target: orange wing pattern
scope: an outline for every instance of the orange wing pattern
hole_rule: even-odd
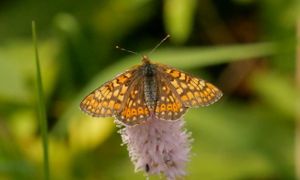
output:
[[[144,93],[144,87],[143,85],[144,81],[142,77],[138,79],[136,83],[132,84],[132,86],[129,90],[127,95],[121,112],[115,115],[117,119],[125,124],[129,125],[133,125],[145,123],[150,115],[149,109],[148,108],[145,102]]]
[[[119,75],[114,79],[105,83],[105,84],[101,86],[84,98],[80,105],[81,110],[82,110],[88,114],[95,117],[105,117],[112,116],[116,113],[120,111],[121,111],[121,107],[123,102],[125,98],[125,95],[127,91],[135,79],[137,70],[136,69],[129,70],[124,73]]]
[[[153,114],[157,119],[172,120],[177,120],[184,114],[189,107],[206,106],[215,102],[222,96],[222,92],[212,84],[205,81],[189,75],[174,68],[165,65],[155,64],[155,68],[158,91],[156,105],[155,109],[150,112],[145,101],[144,72],[143,66],[138,66],[119,75],[114,79],[101,86],[84,98],[80,105],[82,110],[92,116],[101,117],[115,116],[116,119],[127,125],[135,125],[145,123]]]
[[[160,81],[158,82],[159,94],[157,103],[155,111],[155,114],[158,119],[171,120],[176,120],[180,118],[186,111],[187,108],[183,106],[178,98],[172,91],[168,85],[163,78],[160,78]]]
[[[176,92],[177,96],[179,96],[180,101],[184,104],[185,107],[190,107],[207,106],[219,100],[222,95],[222,93],[220,90],[210,83],[187,74],[174,68],[168,66],[162,65],[158,65],[158,68],[167,80],[167,81],[173,92]]]

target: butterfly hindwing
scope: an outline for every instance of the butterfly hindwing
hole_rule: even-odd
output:
[[[126,93],[129,88],[134,80],[135,79],[137,70],[135,69],[131,69],[119,75],[115,78],[112,80],[107,82],[103,85],[98,88],[84,98],[80,104],[80,108],[85,112],[90,115],[96,117],[106,117],[113,116],[115,113],[120,111]]]
[[[180,118],[186,111],[187,108],[183,106],[178,98],[171,89],[167,83],[166,81],[167,80],[160,77],[158,83],[159,94],[155,111],[155,115],[158,119],[171,120],[176,120]]]
[[[128,91],[125,98],[124,103],[120,112],[115,115],[116,119],[122,122],[127,125],[132,125],[141,124],[147,121],[149,116],[150,116],[150,112],[145,102],[144,93],[144,88],[143,84],[145,79],[141,77],[137,79],[135,83],[132,83],[132,85]]]
[[[222,96],[222,92],[212,84],[205,81],[201,79],[194,77],[174,68],[168,66],[162,65],[158,65],[158,68],[160,72],[164,74],[164,76],[167,80],[168,84],[172,87],[171,89],[176,92],[184,106],[189,107],[207,106],[217,101]]]

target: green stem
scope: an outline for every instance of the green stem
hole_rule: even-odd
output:
[[[295,145],[295,155],[296,179],[299,179],[300,177],[300,114],[298,108],[299,110],[299,102],[300,104],[299,100],[296,104],[296,109],[297,107],[296,114],[296,120]],[[300,89],[300,41],[299,43],[300,37],[300,18],[298,18],[297,27],[297,40],[296,53],[296,76],[295,74],[296,84],[297,88]]]
[[[40,125],[41,134],[42,134],[43,147],[44,167],[44,176],[46,180],[49,180],[49,167],[48,148],[48,141],[47,122],[44,95],[43,91],[42,80],[41,76],[39,59],[38,50],[37,39],[35,22],[33,20],[32,23],[32,33],[34,48],[36,63],[36,72],[37,80],[36,78],[37,84],[37,92],[38,98],[37,96],[38,109]]]

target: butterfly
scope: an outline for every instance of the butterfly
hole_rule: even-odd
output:
[[[145,123],[153,118],[164,120],[176,120],[184,115],[188,108],[203,106],[207,106],[215,102],[221,98],[222,92],[214,85],[202,79],[195,77],[170,66],[150,62],[150,59],[146,56],[142,56],[142,65],[138,65],[118,75],[113,79],[105,83],[85,97],[80,104],[81,110],[90,115],[96,117],[114,117],[123,124],[131,126]]]

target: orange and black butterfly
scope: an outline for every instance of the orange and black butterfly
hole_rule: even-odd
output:
[[[127,125],[135,125],[144,123],[153,118],[164,120],[177,120],[186,112],[187,108],[203,106],[207,106],[219,100],[223,93],[215,86],[203,80],[187,74],[181,71],[169,66],[150,62],[149,58],[146,56],[142,56],[142,64],[126,71],[115,78],[107,82],[92,92],[84,98],[80,105],[82,110],[92,116],[97,117],[109,117],[113,116],[118,120]]]

